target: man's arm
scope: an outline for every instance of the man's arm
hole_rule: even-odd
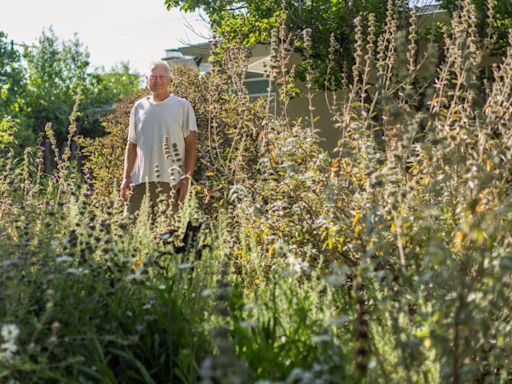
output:
[[[185,138],[185,154],[184,171],[184,175],[181,177],[177,187],[178,191],[178,202],[184,202],[189,186],[193,171],[195,167],[196,160],[197,154],[197,135],[196,131],[191,131]]]
[[[128,140],[125,152],[124,165],[123,179],[120,190],[120,197],[123,202],[127,202],[128,198],[128,193],[131,183],[131,176],[135,163],[137,155],[137,145],[129,141]]]

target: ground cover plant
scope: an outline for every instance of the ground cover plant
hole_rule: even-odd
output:
[[[483,38],[476,27],[476,14],[471,1],[466,0],[454,15],[441,47],[432,42],[424,52],[418,51],[417,13],[412,9],[406,29],[401,25],[391,0],[383,33],[378,35],[372,14],[356,18],[354,66],[344,78],[342,91],[325,95],[340,139],[334,155],[321,149],[312,105],[310,118],[292,121],[285,112],[273,117],[265,99],[251,102],[243,85],[247,56],[236,43],[212,53],[212,72],[204,77],[181,68],[174,71],[173,93],[189,98],[197,111],[200,133],[200,162],[191,194],[178,217],[163,216],[151,227],[146,206],[134,227],[123,215],[117,192],[130,99],[105,121],[109,135],[93,140],[80,139],[85,159],[85,175],[78,174],[68,146],[56,156],[57,170],[44,175],[39,149],[29,147],[21,159],[6,153],[0,173],[0,328],[0,381],[15,383],[254,383],[505,383],[511,381],[512,200],[510,195],[512,146],[512,34],[506,56],[496,58],[490,70],[484,65],[494,44],[493,2],[489,2],[487,33]],[[272,62],[266,75],[280,87],[280,100],[285,106],[292,94],[293,69],[286,64],[290,53],[290,38],[284,26],[272,32]],[[307,67],[311,32],[306,30],[303,35]],[[306,75],[306,94],[311,100],[313,72]],[[75,114],[70,117],[69,139],[75,138]],[[338,46],[333,38],[328,59],[334,60]],[[196,230],[191,242],[187,236],[192,225]]]

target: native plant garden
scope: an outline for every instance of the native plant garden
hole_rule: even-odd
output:
[[[512,36],[504,56],[492,52],[495,40],[493,2],[489,2],[485,29],[479,25],[471,1],[465,0],[442,35],[421,48],[416,12],[411,11],[405,24],[390,2],[383,27],[369,13],[356,19],[354,65],[340,74],[334,62],[340,48],[334,38],[326,55],[325,87],[333,124],[340,134],[335,153],[324,151],[311,119],[290,120],[285,106],[295,95],[293,70],[288,62],[295,39],[302,39],[306,68],[311,62],[311,30],[297,37],[282,27],[271,33],[271,60],[266,76],[278,85],[282,113],[272,114],[266,98],[251,102],[243,85],[247,60],[246,50],[231,41],[214,42],[209,75],[201,76],[183,67],[173,72],[173,92],[190,100],[196,109],[200,129],[199,162],[191,194],[177,217],[163,215],[151,226],[147,206],[134,226],[124,214],[117,195],[131,99],[124,100],[103,122],[108,135],[93,139],[76,135],[77,108],[70,116],[67,146],[59,147],[49,123],[45,134],[54,142],[55,170],[46,173],[40,148],[28,147],[20,158],[5,148],[0,171],[0,383],[509,383],[512,378]],[[304,98],[320,91],[314,86],[315,70],[306,70]],[[79,172],[70,142],[78,141],[84,161]]]

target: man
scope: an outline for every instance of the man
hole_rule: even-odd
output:
[[[176,202],[183,202],[187,194],[196,160],[196,141],[197,129],[195,115],[191,105],[187,100],[178,97],[169,93],[170,77],[170,66],[164,61],[158,60],[151,63],[150,71],[146,76],[147,85],[152,94],[144,97],[135,103],[131,111],[129,123],[128,138],[125,154],[123,179],[120,190],[120,196],[123,202],[127,203],[126,212],[131,215],[135,214],[140,208],[143,197],[149,191],[150,204],[153,214],[158,201],[163,197],[164,201],[168,202],[168,207],[176,208]],[[165,140],[171,149],[172,156],[165,156],[164,149]],[[129,189],[133,188],[132,193],[129,197]]]

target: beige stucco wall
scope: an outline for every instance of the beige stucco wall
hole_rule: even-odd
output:
[[[313,127],[317,130],[321,140],[321,146],[327,150],[331,151],[335,148],[340,137],[340,131],[336,128],[331,120],[331,114],[326,97],[326,95],[330,103],[332,103],[332,94],[315,90],[312,93],[313,119]],[[311,127],[311,114],[309,108],[309,101],[307,95],[307,89],[303,83],[297,83],[298,87],[302,93],[300,97],[290,100],[288,104],[287,114],[290,119],[294,120],[300,118],[302,119],[304,128]],[[277,104],[277,115],[281,114],[283,106],[279,101]],[[338,91],[338,97],[341,95]]]

